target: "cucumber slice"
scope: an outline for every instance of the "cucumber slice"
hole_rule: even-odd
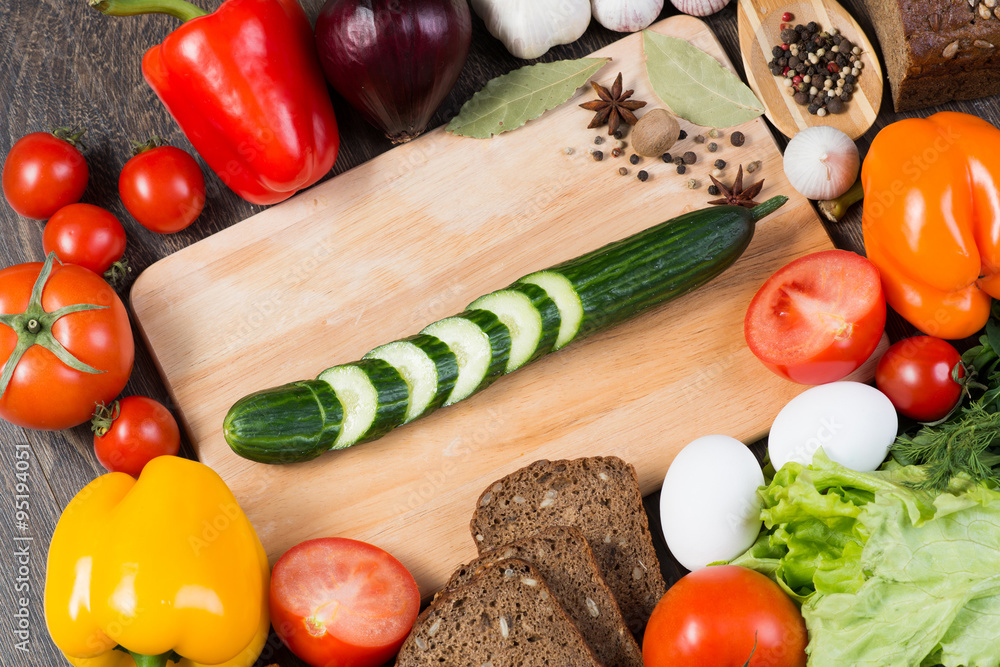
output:
[[[510,356],[504,372],[508,374],[534,359],[551,351],[556,341],[560,326],[560,318],[559,311],[555,303],[540,286],[530,284],[523,284],[484,295],[470,304],[469,309],[483,309],[494,313],[510,330],[512,342]]]
[[[430,335],[420,334],[377,347],[366,354],[363,359],[375,358],[384,360],[397,370],[409,388],[409,402],[403,421],[407,423],[428,412],[441,406],[451,393],[458,376],[458,365],[456,356],[445,342]]]
[[[340,431],[330,449],[341,449],[362,442],[380,437],[403,422],[409,400],[409,388],[399,372],[387,362],[381,359],[364,359],[353,363],[331,367],[322,372],[317,378],[329,383],[342,404],[344,415]]]
[[[579,296],[570,281],[563,275],[548,271],[540,271],[525,276],[514,284],[528,283],[540,286],[555,303],[558,309],[560,318],[559,332],[552,350],[557,350],[563,347],[575,338],[579,330],[584,315],[583,306]]]
[[[464,399],[490,384],[503,373],[506,367],[511,349],[511,337],[509,331],[496,315],[484,310],[471,310],[433,323],[420,332],[435,337],[445,342],[456,356],[458,369],[458,377],[452,391],[443,404],[447,406]]]

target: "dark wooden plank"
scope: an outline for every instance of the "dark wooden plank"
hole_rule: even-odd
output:
[[[142,79],[139,65],[142,51],[160,41],[177,23],[165,16],[108,19],[87,7],[85,0],[10,0],[0,4],[0,104],[4,112],[0,134],[0,153],[5,155],[14,141],[29,132],[64,124],[86,126],[91,180],[83,201],[107,207],[122,219],[129,236],[127,255],[136,275],[153,262],[262,210],[236,197],[206,168],[209,201],[200,220],[189,229],[167,237],[146,231],[128,216],[117,198],[117,175],[128,157],[130,142],[158,134],[168,142],[191,151],[191,146]],[[58,433],[28,431],[0,421],[0,467],[3,471],[0,536],[5,548],[0,594],[12,603],[0,622],[0,665],[64,665],[46,631],[42,608],[46,545],[62,508],[84,484],[103,472],[92,453],[92,437],[86,425]],[[430,125],[445,123],[475,91],[491,78],[523,64],[487,33],[481,20],[474,18],[473,48],[457,84]],[[392,148],[390,143],[334,94],[342,140],[341,153],[329,178]],[[40,222],[26,220],[0,204],[1,266],[42,259]],[[150,395],[169,405],[169,400],[150,357],[138,339],[136,366],[124,393]],[[550,50],[540,61],[580,57],[621,37],[594,24],[580,41]],[[741,70],[734,5],[705,20],[723,43],[730,60]],[[859,205],[841,222],[827,227],[837,246],[863,253]],[[1000,101],[992,98],[947,106],[1000,122]],[[275,662],[287,667],[301,666],[272,635],[259,665]],[[878,123],[859,143],[863,154],[878,129],[895,120],[887,88]],[[19,599],[26,601],[27,653],[17,650]],[[859,0],[846,1],[873,40],[870,21]],[[683,573],[659,542],[666,575],[672,579]],[[646,498],[654,534],[659,534],[656,495]],[[301,0],[311,18],[317,15],[323,0]],[[910,329],[895,317],[889,329],[895,339]],[[195,0],[201,7],[216,7],[215,0]],[[668,4],[661,17],[674,13]],[[18,472],[25,474],[19,488]],[[762,442],[753,447],[760,455]]]

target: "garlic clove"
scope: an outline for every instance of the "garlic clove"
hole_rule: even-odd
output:
[[[472,9],[484,22],[491,35],[503,42],[508,51],[517,58],[533,59],[541,56],[553,46],[574,42],[583,35],[590,23],[591,11],[589,0],[471,0]]]
[[[715,13],[723,9],[729,4],[730,0],[671,0],[672,5],[683,13],[695,16],[707,16]]]
[[[843,132],[830,126],[814,126],[802,130],[793,137],[786,147],[783,160],[785,174],[793,188],[805,197],[815,200],[826,200],[835,198],[843,194],[855,183],[860,167],[860,158],[857,146],[851,138]]]
[[[621,32],[636,32],[649,26],[659,15],[663,8],[664,0],[591,0],[593,17],[604,27],[611,30]]]

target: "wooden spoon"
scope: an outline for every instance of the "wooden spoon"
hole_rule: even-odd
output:
[[[883,75],[877,56],[870,42],[854,18],[835,0],[739,0],[737,11],[740,49],[748,83],[765,107],[765,115],[780,132],[790,137],[802,129],[816,125],[829,125],[841,130],[855,140],[862,136],[872,125],[877,117],[883,94]],[[807,107],[797,104],[788,93],[782,77],[772,75],[768,67],[773,46],[781,44],[780,31],[781,17],[786,11],[792,14],[791,26],[816,21],[826,32],[835,27],[854,44],[862,49],[861,59],[864,65],[852,97],[842,113],[823,116],[809,114]]]

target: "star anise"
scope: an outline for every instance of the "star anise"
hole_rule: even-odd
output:
[[[733,205],[751,208],[756,207],[759,203],[753,200],[760,192],[762,188],[764,180],[763,179],[755,184],[743,189],[743,169],[741,164],[736,178],[731,189],[726,187],[713,176],[710,175],[710,179],[719,190],[723,197],[719,199],[709,201],[708,204],[715,205]]]
[[[608,134],[614,135],[623,122],[633,126],[637,121],[634,111],[646,105],[646,101],[629,100],[635,90],[622,91],[622,74],[619,73],[610,91],[605,87],[592,81],[593,88],[597,92],[599,99],[580,104],[580,107],[597,112],[587,128],[595,128],[607,123],[609,128]]]

